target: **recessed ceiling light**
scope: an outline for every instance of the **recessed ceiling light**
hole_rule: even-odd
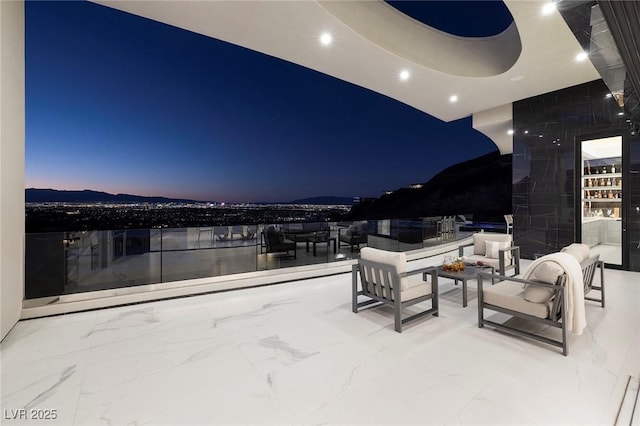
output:
[[[620,116],[624,115],[624,112],[619,112],[618,115]]]
[[[576,55],[576,60],[579,61],[583,61],[587,59],[588,58],[588,54],[585,52],[581,52]]]
[[[405,81],[409,79],[410,75],[409,71],[407,70],[402,70],[399,75],[400,80]]]
[[[611,98],[613,95],[611,93],[607,93],[605,97],[607,98]]]
[[[512,135],[514,134],[514,130],[513,129],[509,129],[507,132],[508,135]]]
[[[545,3],[542,8],[542,14],[544,15],[548,15],[554,12],[557,8],[555,3],[553,2],[547,2],[549,3]]]
[[[544,136],[541,134],[537,137],[541,138]]]
[[[451,97],[450,95],[449,101],[452,103],[454,103],[458,101],[458,96],[456,95],[452,95]]]
[[[528,130],[525,130],[524,133],[527,134],[529,133]]]
[[[333,40],[332,35],[326,32],[320,36],[320,41],[323,45],[327,46],[331,44]]]

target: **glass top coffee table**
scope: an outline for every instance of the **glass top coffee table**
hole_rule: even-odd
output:
[[[443,266],[441,265],[437,267],[437,272],[438,276],[445,278],[453,279],[456,286],[459,280],[462,282],[463,299],[463,307],[467,307],[467,281],[471,279],[476,279],[478,272],[486,272],[490,270],[494,274],[496,269],[488,265],[479,266],[475,265],[465,264],[465,269],[461,271],[456,271],[444,270]]]

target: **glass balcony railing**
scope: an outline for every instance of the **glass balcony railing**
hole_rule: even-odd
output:
[[[408,251],[459,240],[471,235],[471,231],[465,231],[464,216],[412,219],[394,219],[348,222],[284,223],[272,224],[151,229],[138,229],[26,234],[25,299],[34,299],[71,294],[228,275],[316,264],[323,265],[333,262],[357,258],[361,247],[367,246],[392,251]]]

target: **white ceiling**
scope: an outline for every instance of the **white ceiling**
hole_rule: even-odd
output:
[[[557,10],[546,16],[540,12],[545,1],[531,0],[504,0],[516,23],[499,35],[484,39],[456,37],[436,30],[414,20],[381,1],[251,1],[123,0],[95,0],[95,2],[251,49],[313,69],[391,97],[447,122],[490,110],[482,120],[474,120],[474,127],[492,138],[502,153],[512,152],[512,137],[507,135],[511,122],[510,108],[503,108],[515,101],[601,78],[590,61],[577,62],[574,57],[582,49]],[[331,32],[334,42],[328,46],[321,45],[319,38],[323,32]],[[400,70],[409,70],[410,78],[404,82],[399,79]],[[457,103],[449,102],[450,95],[458,95]]]

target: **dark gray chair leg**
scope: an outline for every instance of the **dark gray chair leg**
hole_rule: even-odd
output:
[[[483,314],[484,310],[483,305],[483,280],[482,276],[479,275],[477,279],[477,283],[478,287],[477,291],[478,297],[477,295],[478,303],[478,325],[479,329],[484,327],[483,318]]]
[[[358,278],[358,265],[353,265],[352,268],[352,312],[357,313],[358,311],[358,305],[357,301],[358,295],[357,287],[358,283],[357,284]]]

